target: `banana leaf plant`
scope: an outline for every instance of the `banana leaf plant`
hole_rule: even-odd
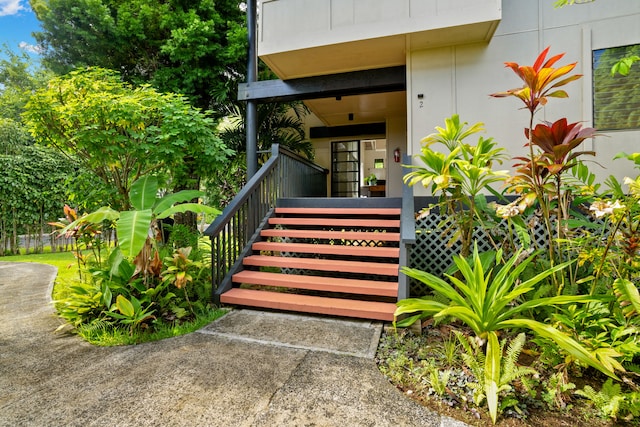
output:
[[[107,207],[102,207],[96,211],[80,218],[67,226],[67,228],[74,228],[77,221],[100,223],[106,220],[114,221],[116,225],[116,233],[118,241],[118,249],[126,258],[135,258],[136,274],[142,272],[145,276],[151,274],[158,276],[162,269],[162,262],[159,257],[155,244],[158,229],[157,221],[178,213],[191,212],[217,215],[221,212],[215,208],[196,203],[182,203],[204,195],[202,191],[192,190],[185,190],[158,198],[158,179],[154,176],[144,176],[132,184],[129,197],[133,210],[119,212]]]

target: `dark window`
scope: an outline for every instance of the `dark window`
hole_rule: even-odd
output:
[[[611,76],[611,68],[616,62],[629,55],[640,55],[640,44],[609,48],[593,51],[593,89],[594,97],[593,101],[594,127],[599,130],[609,130],[640,129],[640,63],[634,64],[626,77],[618,74]]]

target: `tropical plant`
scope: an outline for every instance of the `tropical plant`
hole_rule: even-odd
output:
[[[119,294],[116,299],[115,306],[118,312],[112,311],[105,312],[107,315],[119,320],[119,322],[125,325],[130,325],[130,334],[133,334],[134,330],[146,321],[155,318],[152,314],[156,311],[150,309],[151,305],[144,307],[140,301],[133,296],[129,299]]]
[[[465,129],[467,122],[461,123],[458,115],[445,119],[445,128],[436,127],[437,132],[429,135],[422,140],[421,154],[414,156],[421,161],[423,165],[407,165],[413,170],[404,176],[404,182],[411,186],[421,184],[427,188],[434,194],[439,194],[438,207],[454,220],[454,239],[461,241],[461,252],[465,257],[469,254],[475,226],[483,223],[484,213],[477,205],[487,205],[482,191],[489,191],[491,184],[505,180],[508,176],[507,171],[494,171],[491,166],[501,163],[504,158],[503,149],[496,147],[496,143],[491,138],[485,139],[480,137],[475,146],[462,141],[468,137],[484,130],[482,123],[477,123]],[[437,143],[444,145],[449,153],[433,150],[432,145]]]
[[[518,250],[511,258],[503,261],[501,250],[484,254],[484,261],[475,244],[472,258],[470,262],[462,256],[454,256],[454,262],[461,274],[461,278],[445,274],[451,283],[429,273],[404,266],[400,272],[425,284],[437,294],[445,298],[450,302],[446,303],[424,298],[411,298],[399,301],[395,314],[396,318],[405,314],[419,313],[396,323],[402,325],[408,325],[421,318],[431,316],[436,320],[453,317],[461,321],[471,328],[478,338],[490,346],[497,342],[497,331],[514,328],[530,330],[539,336],[552,340],[565,352],[580,361],[599,370],[609,376],[616,377],[614,371],[572,338],[552,326],[523,316],[528,311],[537,307],[583,303],[600,299],[605,301],[609,298],[583,295],[564,295],[541,298],[536,298],[521,302],[522,297],[534,290],[536,285],[550,275],[570,265],[571,261],[559,264],[520,282],[522,273],[534,259],[536,254],[531,255],[520,261],[522,249]],[[488,349],[486,354],[497,354],[497,349]]]
[[[130,203],[135,210],[118,212],[108,207],[104,207],[69,224],[63,231],[70,229],[76,226],[78,222],[93,223],[101,223],[106,220],[114,221],[116,225],[116,232],[118,240],[118,249],[126,258],[133,258],[136,266],[135,274],[142,274],[147,284],[150,277],[159,277],[162,270],[162,263],[156,245],[159,230],[157,221],[179,212],[184,212],[188,211],[216,215],[221,212],[217,209],[194,203],[179,203],[201,196],[203,192],[192,190],[186,190],[158,198],[158,179],[153,176],[146,176],[131,184]]]
[[[591,151],[573,152],[585,139],[595,136],[595,130],[591,128],[584,128],[578,123],[568,124],[566,119],[562,118],[553,123],[547,122],[534,126],[534,115],[552,98],[568,98],[567,92],[560,88],[571,82],[581,78],[581,74],[568,75],[576,68],[577,62],[555,68],[554,66],[565,54],[560,54],[547,58],[550,48],[546,47],[538,56],[532,66],[519,65],[513,62],[505,62],[506,67],[511,68],[524,83],[523,86],[490,95],[496,97],[515,97],[521,100],[529,112],[529,123],[525,130],[525,135],[527,139],[528,157],[517,157],[516,176],[512,179],[510,190],[519,194],[523,203],[529,207],[537,201],[548,237],[547,247],[551,265],[561,262],[564,256],[562,244],[572,200],[570,190],[563,191],[563,175],[569,172],[579,162],[578,157],[586,154],[593,155]],[[561,295],[565,282],[553,275],[552,280],[555,287],[555,295]]]
[[[105,304],[105,295],[100,286],[94,283],[79,283],[69,287],[65,296],[55,300],[53,302],[59,315],[76,328],[81,324],[89,323],[95,319],[99,318],[106,309],[110,306]],[[62,329],[66,325],[62,325],[57,329]]]
[[[162,282],[171,284],[178,289],[182,289],[184,293],[185,299],[192,313],[193,313],[193,308],[189,299],[188,291],[187,287],[194,279],[193,275],[204,267],[202,262],[189,259],[192,249],[191,247],[176,249],[171,257],[166,257],[164,260],[165,268],[161,275]]]
[[[58,236],[67,239],[72,238],[74,243],[74,256],[76,257],[79,277],[82,281],[82,270],[87,267],[88,257],[82,253],[83,248],[91,251],[95,261],[99,266],[102,262],[101,255],[103,243],[101,237],[100,224],[78,221],[78,215],[76,210],[65,204],[63,209],[64,217],[55,222],[49,222],[49,225],[53,226],[59,231]],[[69,227],[70,223],[75,223],[75,227]]]
[[[456,331],[456,336],[465,351],[461,354],[463,359],[474,375],[477,382],[473,384],[475,404],[480,405],[486,399],[490,415],[494,425],[500,408],[501,412],[508,407],[515,406],[519,400],[511,394],[513,382],[538,373],[532,368],[518,365],[518,358],[525,343],[525,334],[521,333],[511,341],[505,353],[506,339],[499,343],[496,333],[489,334],[485,354],[476,339],[467,337]],[[506,395],[500,405],[500,394]]]
[[[430,366],[428,370],[429,374],[429,383],[435,392],[438,396],[442,396],[446,393],[447,387],[451,373],[449,370],[441,371],[434,366]]]
[[[550,408],[556,408],[565,409],[572,398],[571,396],[572,392],[576,387],[574,383],[568,381],[567,378],[566,372],[562,371],[558,371],[550,376],[547,380],[543,382],[543,391],[540,393],[542,398]]]
[[[589,399],[598,411],[601,416],[616,420],[620,417],[628,421],[636,417],[640,416],[640,392],[636,390],[628,393],[623,393],[620,384],[614,382],[609,378],[602,386],[600,390],[596,392],[590,385],[586,385],[582,390],[577,390],[576,394]]]

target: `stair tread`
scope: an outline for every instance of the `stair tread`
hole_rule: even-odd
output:
[[[398,263],[381,263],[357,261],[330,260],[324,259],[274,256],[252,255],[244,258],[243,265],[252,266],[290,268],[306,269],[324,271],[331,271],[353,273],[371,274],[382,275],[397,276],[399,267]]]
[[[364,318],[388,321],[392,321],[396,307],[395,303],[389,303],[373,301],[366,301],[303,295],[234,288],[221,295],[221,302],[227,304],[249,306],[291,311],[295,311],[340,316]]]
[[[303,218],[293,217],[277,217],[269,219],[269,224],[276,225],[297,225],[320,226],[353,227],[369,227],[392,228],[400,228],[400,220],[388,219],[366,219],[344,218],[330,218],[308,217]]]
[[[338,231],[310,230],[298,230],[276,229],[268,229],[262,231],[261,234],[264,237],[278,237],[301,238],[335,239],[346,240],[367,240],[390,241],[400,241],[400,234],[392,232],[360,232]]]
[[[336,278],[317,276],[305,276],[299,275],[245,270],[233,275],[233,282],[243,284],[241,283],[269,286],[284,287],[319,291],[393,297],[397,296],[398,285],[397,282],[389,282],[369,280]]]
[[[252,248],[257,251],[267,251],[297,253],[314,253],[321,254],[342,255],[363,256],[380,257],[399,258],[399,248],[395,247],[361,246],[355,246],[322,244],[302,243],[272,242],[264,241],[254,243]]]
[[[400,215],[402,209],[398,208],[319,208],[297,207],[278,207],[274,210],[276,214],[314,214],[337,215]]]

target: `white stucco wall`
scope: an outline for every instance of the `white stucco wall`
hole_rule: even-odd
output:
[[[550,99],[548,104],[536,117],[536,123],[545,120],[554,121],[565,116],[570,122],[581,121],[586,126],[592,126],[592,94],[591,51],[597,49],[640,43],[640,0],[597,0],[591,3],[554,10],[552,0],[504,0],[502,20],[491,42],[408,52],[407,56],[408,148],[411,153],[419,152],[421,138],[434,132],[434,126],[443,126],[444,118],[456,113],[468,123],[484,122],[486,126],[486,137],[492,137],[513,156],[525,154],[523,128],[528,125],[529,111],[521,110],[523,103],[515,98],[492,98],[488,94],[522,86],[522,82],[512,70],[504,67],[504,61],[532,65],[539,52],[551,45],[550,55],[566,52],[565,56],[558,64],[579,62],[574,72],[584,74],[583,78],[564,87],[569,94],[569,99]],[[603,181],[610,173],[619,178],[637,174],[630,163],[623,160],[612,161],[612,156],[621,151],[640,151],[640,131],[615,131],[586,144],[585,149],[594,149],[597,153],[596,161],[606,168],[594,165],[592,169]]]

